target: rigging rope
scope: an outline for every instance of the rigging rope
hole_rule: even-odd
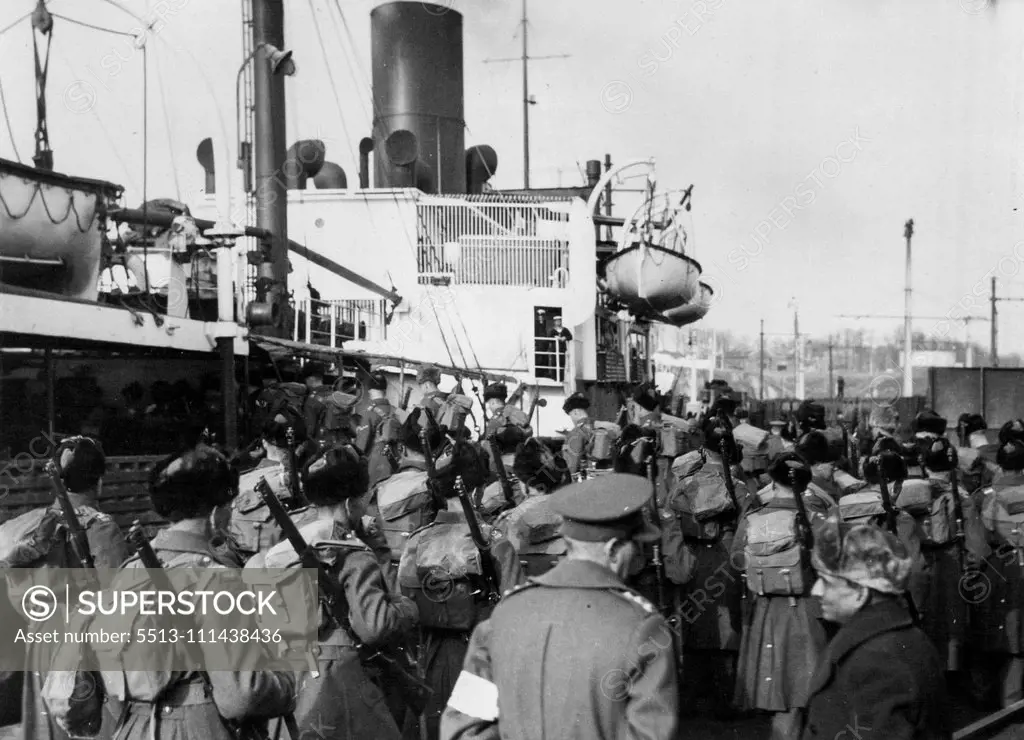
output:
[[[168,142],[168,148],[172,164],[171,168],[174,181],[176,200],[181,201],[181,192],[179,178],[177,168],[173,166],[173,162],[175,161],[173,136],[168,114],[165,91],[162,78],[162,69],[159,60],[159,54],[154,53],[154,60],[161,100],[161,105]]]
[[[81,21],[55,13],[50,12],[52,16],[68,22],[72,24],[111,34],[135,38],[136,34],[128,32],[119,31]]]
[[[15,139],[13,129],[11,125],[7,105],[1,80],[0,82],[0,103],[6,123],[11,144],[18,162],[22,162]]]

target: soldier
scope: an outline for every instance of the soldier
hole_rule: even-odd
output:
[[[302,475],[306,494],[317,515],[298,529],[302,536],[347,595],[349,628],[339,625],[338,621],[322,623],[318,637],[317,674],[302,672],[295,716],[300,732],[332,737],[400,740],[401,735],[395,703],[390,706],[377,670],[363,666],[356,646],[363,644],[371,650],[393,642],[414,627],[419,614],[415,603],[402,595],[391,593],[372,550],[360,539],[359,530],[365,511],[361,498],[367,487],[368,473],[367,460],[352,446],[338,445],[318,453],[304,465]],[[284,540],[253,560],[246,567],[286,568],[303,566],[290,542]]]
[[[440,369],[434,365],[425,365],[418,370],[416,378],[421,395],[417,406],[427,409],[436,420],[447,395],[437,389],[441,379]]]
[[[550,492],[559,487],[566,481],[554,455],[538,439],[534,438],[525,443],[515,455],[514,470],[518,487],[515,507],[501,511],[494,521],[495,537],[509,542],[516,551],[524,575],[528,577],[539,575],[551,569],[566,553],[565,541],[559,533],[563,518],[553,510]],[[494,483],[485,491],[480,511],[485,512],[494,505],[488,502],[500,496],[492,491]]]
[[[855,492],[865,487],[866,483],[841,470],[831,458],[828,441],[821,431],[815,430],[803,435],[797,442],[795,450],[812,467],[812,485],[817,486],[822,493],[837,501],[844,495]]]
[[[98,508],[98,486],[106,470],[106,459],[99,441],[88,437],[72,437],[64,440],[54,452],[61,471],[61,478],[80,524],[85,530],[89,549],[97,568],[114,569],[119,568],[131,552],[116,522]],[[4,523],[0,529],[0,563],[7,571],[9,598],[21,615],[23,593],[34,583],[33,573],[42,568],[80,568],[70,550],[68,525],[56,500],[51,506],[30,511]],[[22,693],[22,724],[26,740],[65,740],[68,736],[46,712],[42,696],[43,678],[50,664],[53,646],[33,642],[28,647]],[[105,737],[109,737],[116,717],[107,715],[104,719]],[[26,623],[44,633],[50,623]]]
[[[233,736],[224,721],[261,722],[291,712],[295,708],[296,680],[290,671],[239,671],[209,670],[203,678],[200,665],[193,671],[145,671],[122,669],[120,682],[108,681],[107,690],[126,705],[117,734],[118,740],[192,740],[228,740]],[[228,503],[237,490],[237,476],[223,455],[208,446],[200,445],[181,454],[169,456],[155,466],[150,475],[150,496],[155,512],[171,523],[150,542],[164,568],[239,568],[241,563],[212,547],[211,515],[216,507]],[[93,647],[107,665],[114,663],[123,646],[106,644]],[[125,563],[126,568],[144,568],[137,556]],[[252,656],[261,646],[249,645],[247,649]],[[198,642],[199,650],[208,649]]]
[[[217,527],[226,534],[225,545],[235,550],[243,563],[257,553],[278,543],[282,538],[281,531],[255,487],[261,477],[265,477],[275,493],[292,513],[297,526],[312,520],[316,515],[304,502],[299,481],[300,454],[295,448],[306,441],[305,422],[293,407],[285,406],[265,422],[261,441],[266,455],[255,467],[243,473],[239,481],[239,495],[217,513]]]
[[[668,625],[649,602],[623,584],[640,545],[659,540],[658,530],[647,522],[641,511],[650,498],[650,484],[642,478],[615,473],[564,487],[551,496],[556,512],[564,517],[562,532],[568,546],[567,556],[553,569],[507,594],[489,619],[474,630],[462,671],[452,692],[442,720],[441,736],[446,740],[473,737],[641,737],[659,740],[675,738],[678,727],[678,703],[676,667]]]
[[[1024,622],[1020,618],[1020,606],[1024,601],[1024,546],[1019,533],[1024,525],[1023,507],[1024,497],[1024,442],[1010,437],[1000,447],[997,458],[1001,473],[992,485],[975,493],[973,502],[980,511],[988,545],[993,553],[981,562],[977,573],[965,578],[963,588],[974,607],[972,615],[973,648],[972,659],[977,658],[975,678],[979,678],[979,673],[996,673],[1001,703],[1004,708],[1024,698]]]
[[[495,434],[503,448],[514,450],[521,443],[534,434],[528,417],[523,411],[515,406],[506,403],[507,393],[506,384],[498,382],[487,386],[484,391],[484,399],[489,418],[485,427],[484,438],[489,440]]]
[[[842,524],[834,517],[816,529],[812,561],[818,576],[812,592],[819,602],[823,618],[840,626],[821,657],[810,685],[801,738],[832,740],[865,732],[871,736],[905,740],[916,738],[950,738],[952,729],[948,717],[941,661],[924,633],[914,625],[899,595],[906,591],[912,561],[897,538],[872,526]]]
[[[959,471],[963,485],[972,493],[980,488],[989,486],[1000,471],[995,459],[1000,445],[989,443],[986,433],[987,427],[985,420],[981,415],[964,413],[958,419],[957,431],[958,439],[957,455],[959,459]]]
[[[575,392],[567,398],[563,404],[563,412],[567,414],[574,426],[568,433],[561,451],[561,456],[565,462],[570,476],[575,476],[587,468],[587,459],[594,437],[594,424],[589,415],[591,402],[583,393]]]
[[[928,478],[934,485],[934,499],[928,516],[922,520],[922,552],[928,588],[921,601],[922,627],[939,650],[946,671],[952,673],[962,671],[969,613],[968,603],[961,594],[965,568],[979,565],[990,553],[978,510],[966,489],[958,485],[956,499],[953,494],[951,473],[958,465],[955,449],[945,437],[935,437],[924,452],[922,460]]]
[[[398,441],[401,424],[386,394],[388,384],[386,375],[379,370],[370,374],[367,381],[367,389],[370,398],[364,421],[357,431],[356,447],[368,455],[369,475],[369,487],[373,488],[382,480],[397,472],[399,463]]]
[[[782,437],[783,430],[788,423],[782,420],[772,420],[769,422],[770,430],[770,435],[767,441],[767,451],[769,464],[775,460],[780,455],[793,449],[793,444]]]
[[[463,661],[471,632],[480,621],[488,617],[492,605],[501,594],[524,580],[515,551],[506,540],[492,538],[483,551],[473,540],[470,528],[458,497],[454,476],[460,476],[467,491],[473,491],[486,480],[487,462],[481,449],[472,443],[461,441],[456,445],[448,473],[434,482],[435,492],[444,498],[445,508],[439,511],[433,522],[410,535],[401,556],[398,579],[402,592],[414,599],[418,606],[425,679],[434,691],[424,715],[428,740],[437,740],[441,715]]]
[[[679,525],[681,537],[664,537],[663,546],[666,572],[677,585],[681,585],[678,610],[685,667],[694,666],[694,671],[687,670],[682,688],[684,705],[692,707],[698,714],[710,713],[722,716],[729,715],[730,695],[735,684],[737,654],[740,644],[741,620],[741,601],[745,590],[740,575],[732,564],[731,550],[739,516],[746,507],[752,494],[743,480],[739,465],[742,453],[724,422],[716,417],[708,417],[702,430],[703,444],[690,468],[677,468],[678,482],[661,510],[663,535],[673,534],[675,525]],[[730,465],[731,481],[725,477],[723,466]],[[729,458],[722,457],[723,442]]]
[[[819,603],[811,594],[815,576],[809,564],[810,553],[807,538],[797,535],[805,526],[795,499],[794,484],[803,491],[802,497],[812,528],[829,513],[830,503],[809,487],[812,477],[810,467],[794,452],[777,458],[769,472],[773,483],[760,491],[740,519],[732,548],[732,562],[746,569],[747,600],[746,619],[741,639],[735,701],[744,710],[757,709],[772,712],[772,740],[796,740],[800,731],[800,712],[806,705],[811,675],[826,644]]]

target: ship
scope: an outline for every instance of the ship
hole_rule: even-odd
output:
[[[477,404],[470,419],[483,421],[482,389],[490,381],[525,387],[520,403],[537,411],[532,423],[539,436],[555,438],[570,425],[561,400],[575,390],[589,394],[595,418],[615,418],[627,385],[654,378],[655,327],[688,325],[705,316],[712,300],[683,224],[690,200],[656,192],[653,160],[587,160],[585,182],[576,187],[495,190],[498,153],[487,144],[465,145],[463,16],[454,9],[423,2],[389,2],[370,11],[373,125],[358,142],[359,170],[351,180],[321,140],[285,141],[284,85],[293,65],[283,43],[283,0],[243,0],[242,139],[232,148],[208,138],[197,143],[196,162],[205,174],[206,191],[191,203],[158,197],[139,204],[126,204],[122,185],[57,173],[46,137],[37,136],[36,167],[0,159],[0,369],[2,373],[0,451],[7,462],[0,488],[3,519],[44,501],[43,450],[62,436],[122,429],[126,411],[140,430],[110,441],[111,473],[102,494],[123,524],[139,514],[158,527],[139,486],[149,466],[167,452],[174,435],[143,422],[176,403],[217,410],[215,439],[231,450],[247,442],[246,395],[271,371],[281,377],[291,363],[320,359],[332,365],[340,388],[371,364],[390,373],[392,403],[399,405],[420,366],[431,362],[443,370],[442,391],[462,386]],[[627,218],[612,211],[635,202],[619,185],[627,172],[641,173],[643,199]],[[230,166],[216,152],[237,150],[244,192],[230,192]],[[32,31],[47,37],[54,22],[40,2]]]

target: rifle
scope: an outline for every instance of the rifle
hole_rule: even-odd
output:
[[[668,617],[668,606],[666,602],[665,572],[661,549],[661,540],[652,543],[652,556],[651,561],[655,570],[658,606],[663,615]],[[648,476],[651,482],[652,492],[651,501],[655,521],[660,525],[660,513],[658,503],[657,479],[655,463],[655,455],[648,455],[647,462]]]
[[[740,512],[740,505],[736,496],[735,485],[732,475],[731,466],[731,460],[732,454],[735,444],[735,440],[732,435],[732,425],[723,409],[719,408],[718,413],[718,420],[723,423],[728,433],[722,439],[719,446],[719,450],[722,457],[723,475],[728,493],[735,509],[737,513]]]
[[[810,517],[803,496],[807,488],[806,484],[802,486],[797,485],[795,469],[790,468],[789,475],[798,514],[801,541],[808,553],[812,551],[814,545],[813,530],[811,524]]]
[[[525,388],[525,384],[520,384],[513,392],[512,394],[505,403],[505,405],[513,405],[518,404],[521,399],[524,393]]]
[[[500,482],[504,497],[508,505],[512,508],[516,506],[512,484],[508,477],[500,452],[495,433],[488,438],[488,443],[491,453],[495,460],[496,473]]]
[[[947,456],[951,465],[950,474],[950,479],[954,508],[955,528],[955,538],[957,542],[959,567],[962,572],[966,572],[965,543],[966,538],[962,502],[959,491],[958,472],[953,448],[950,444],[947,448]]]
[[[286,437],[288,446],[289,464],[289,487],[296,506],[301,506],[306,503],[302,493],[299,478],[294,428],[290,425],[286,431]]]
[[[882,456],[878,455],[877,460],[882,501],[886,514],[886,526],[895,537],[899,538],[897,519],[897,514],[890,493],[882,465]],[[908,610],[914,624],[920,624],[920,616],[909,590],[904,594]]]
[[[157,591],[175,593],[175,589],[167,573],[145,534],[140,521],[135,519],[125,539],[136,551],[154,586]],[[222,719],[228,728],[231,735],[238,740],[267,740],[269,735],[265,727],[253,722],[243,722]],[[186,640],[184,646],[193,671],[197,671],[206,687],[207,695],[212,695],[213,689],[209,673],[199,668],[202,662],[201,654],[197,643]],[[289,736],[298,737],[298,728],[293,714],[289,713],[283,717]],[[179,615],[188,622],[193,630],[199,630],[199,626],[193,613]]]
[[[408,408],[409,401],[412,393],[413,388],[409,386],[405,388],[405,389],[399,408],[405,412]]]
[[[344,589],[327,571],[313,549],[305,540],[281,503],[265,479],[261,477],[255,488],[262,498],[286,538],[299,557],[302,568],[316,569],[320,600],[326,608],[328,618],[334,626],[342,628],[352,641],[362,663],[375,667],[392,680],[415,713],[421,715],[433,690],[416,677],[417,667],[408,652],[400,647],[391,648],[392,654],[385,653],[385,648],[373,649],[363,643],[353,630],[349,615],[349,606]]]
[[[474,511],[471,500],[461,475],[457,475],[454,484],[470,530],[471,537],[478,552],[481,569],[487,592],[486,596],[489,603],[493,605],[499,601],[501,597],[500,585],[494,563],[489,554],[490,543],[484,536]]]
[[[62,479],[62,470],[60,464],[60,459],[65,449],[70,449],[76,442],[69,440],[65,440],[57,448],[52,459],[47,466],[47,471],[49,475],[67,527],[70,535],[70,544],[74,555],[82,568],[87,569],[95,575],[95,564],[89,545],[86,531],[79,520]]]

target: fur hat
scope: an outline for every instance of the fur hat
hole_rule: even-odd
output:
[[[471,492],[488,481],[490,477],[490,459],[486,451],[478,442],[459,441],[449,454],[436,461],[436,468],[441,489],[446,498],[451,498],[457,495],[454,483],[457,476],[461,476],[466,487]]]
[[[844,523],[834,513],[816,528],[811,563],[818,573],[839,577],[859,585],[882,593],[897,595],[906,591],[912,564],[912,560],[902,542],[889,532],[871,525]]]
[[[96,486],[106,471],[106,461],[102,446],[98,440],[84,436],[64,439],[58,447],[61,456],[57,459],[62,480],[69,491],[78,492],[86,491]]]
[[[996,457],[997,464],[1004,470],[1015,471],[1019,471],[1024,470],[1024,441],[1016,439],[1010,439],[999,447]]]
[[[811,400],[805,400],[797,409],[796,416],[798,423],[803,427],[807,429],[817,429],[822,430],[826,428],[825,420],[826,416],[825,406]]]
[[[941,436],[930,441],[922,456],[924,465],[930,471],[941,472],[951,470],[958,466],[958,456],[955,449],[948,439]]]
[[[895,439],[891,437],[887,437],[883,436],[878,438],[873,442],[870,453],[872,455],[877,455],[886,452],[891,452],[895,454],[902,455],[904,451],[902,445]]]
[[[262,435],[265,440],[280,447],[285,447],[288,443],[288,428],[292,429],[294,441],[297,445],[307,440],[308,436],[304,419],[300,412],[291,406],[282,406],[274,415],[265,419],[262,430]]]
[[[381,370],[376,370],[368,375],[367,386],[369,389],[379,391],[386,391],[388,387],[388,382],[387,375]]]
[[[742,450],[735,441],[727,425],[715,416],[710,416],[705,419],[701,429],[702,435],[702,445],[707,449],[721,452],[722,441],[727,439],[727,445],[732,454],[731,464],[739,464],[742,459]]]
[[[916,435],[921,433],[941,436],[945,434],[947,426],[947,420],[936,413],[935,411],[928,409],[917,414],[912,425],[912,430]]]
[[[646,411],[651,412],[659,408],[659,401],[656,389],[649,384],[645,383],[635,389],[632,396],[632,400],[638,405]]]
[[[172,522],[206,515],[215,508],[229,502],[237,493],[238,473],[220,452],[204,444],[200,444],[181,453],[169,456],[156,465],[150,473],[150,497],[156,513]]]
[[[574,410],[586,410],[590,408],[591,404],[589,398],[580,392],[575,392],[566,399],[563,405],[563,412],[567,414]]]
[[[1024,420],[1019,419],[1015,419],[1005,423],[1000,429],[998,438],[1001,445],[1005,445],[1009,440],[1017,440],[1024,441]]]
[[[485,403],[489,400],[493,399],[505,402],[508,396],[506,384],[498,382],[486,386],[483,396]]]
[[[770,477],[775,483],[789,487],[794,484],[794,479],[797,486],[806,488],[812,480],[812,472],[807,462],[794,452],[787,452],[776,458],[772,463],[768,472]]]
[[[418,369],[416,377],[416,382],[419,384],[430,382],[436,385],[440,383],[441,379],[441,373],[439,368],[434,365],[426,365]]]
[[[532,437],[521,444],[515,454],[513,465],[513,471],[516,477],[531,487],[550,490],[563,480],[563,472],[558,463],[558,459],[543,442],[536,438]]]
[[[417,407],[409,413],[401,427],[400,438],[404,447],[413,452],[420,454],[424,453],[421,436],[422,429],[427,426],[428,434],[428,439],[432,452],[436,453],[445,444],[445,438],[443,432],[436,424],[431,422],[421,407]]]
[[[864,462],[863,473],[864,480],[871,484],[880,483],[882,473],[888,483],[905,480],[908,474],[907,465],[901,453],[886,451],[871,456]]]
[[[308,460],[302,468],[301,473],[305,495],[312,505],[331,505],[347,499],[361,496],[366,492],[369,482],[367,459],[352,445],[343,444],[330,447],[319,451]]]
[[[813,430],[800,437],[795,446],[796,452],[807,461],[810,465],[814,465],[831,461],[832,456],[830,453],[829,442],[825,435],[819,430]]]
[[[987,429],[987,423],[982,415],[975,413],[962,413],[958,419],[958,425],[965,440],[973,433]]]

